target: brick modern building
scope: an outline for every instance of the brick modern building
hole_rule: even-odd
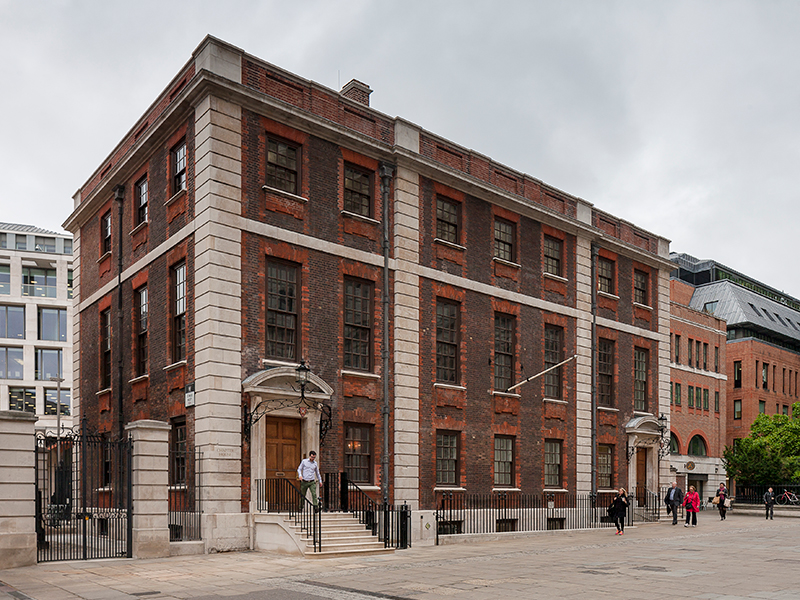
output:
[[[0,223],[0,410],[16,410],[37,414],[36,429],[55,431],[59,419],[63,428],[72,427],[71,405],[71,388],[72,296],[72,236],[27,225]],[[64,379],[60,384],[54,379]]]
[[[725,366],[727,374],[727,388],[726,445],[733,445],[737,439],[748,436],[753,422],[758,414],[789,414],[792,404],[799,399],[800,371],[800,301],[767,285],[712,260],[700,260],[685,254],[673,254],[672,259],[679,267],[674,274],[694,287],[689,305],[696,310],[705,311],[727,322],[727,337]]]
[[[392,501],[429,511],[436,491],[591,492],[593,471],[592,348],[593,321],[597,336],[597,485],[601,490],[638,484],[656,489],[669,468],[658,456],[658,415],[669,412],[669,243],[580,199],[398,118],[391,118],[369,107],[369,86],[354,80],[339,93],[296,76],[210,36],[75,196],[75,210],[66,223],[76,243],[75,396],[94,427],[114,437],[131,420],[154,419],[171,422],[173,443],[193,445],[202,452],[203,535],[208,549],[247,548],[254,483],[269,477],[291,476],[301,455],[318,448],[323,472],[343,472],[372,494],[385,490]],[[294,375],[302,358],[312,368],[303,403]],[[510,392],[511,385],[573,356],[574,360]],[[597,248],[597,310],[593,316],[593,248]]]
[[[673,476],[685,491],[692,484],[704,498],[726,480],[726,472],[722,458],[725,445],[728,408],[726,401],[726,322],[712,313],[690,307],[695,288],[684,281],[672,278],[671,283],[671,416],[670,460]]]

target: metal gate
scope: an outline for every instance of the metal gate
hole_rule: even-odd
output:
[[[79,432],[68,431],[59,435],[48,432],[39,432],[36,436],[36,508],[37,556],[39,562],[94,559],[132,556],[132,518],[131,459],[132,443],[130,439],[112,440],[103,435],[86,434],[84,421]]]

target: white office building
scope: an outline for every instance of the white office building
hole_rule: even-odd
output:
[[[72,352],[72,236],[25,225],[0,222],[0,410],[16,410],[34,413],[38,416],[37,429],[55,430],[59,419],[63,428],[72,427],[71,376]]]

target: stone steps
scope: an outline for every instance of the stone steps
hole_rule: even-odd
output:
[[[287,527],[295,536],[305,543],[304,554],[307,558],[327,558],[394,553],[394,548],[385,548],[383,542],[379,541],[363,524],[359,523],[356,517],[348,513],[322,513],[321,518],[321,539],[322,551],[315,553],[313,541],[303,530],[286,516]]]

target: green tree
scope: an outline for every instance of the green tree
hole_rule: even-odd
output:
[[[767,485],[778,482],[800,482],[800,417],[800,401],[792,406],[792,417],[781,415],[759,415],[751,426],[751,434],[746,438],[738,440],[734,447],[727,446],[723,454],[728,476],[742,483]]]

